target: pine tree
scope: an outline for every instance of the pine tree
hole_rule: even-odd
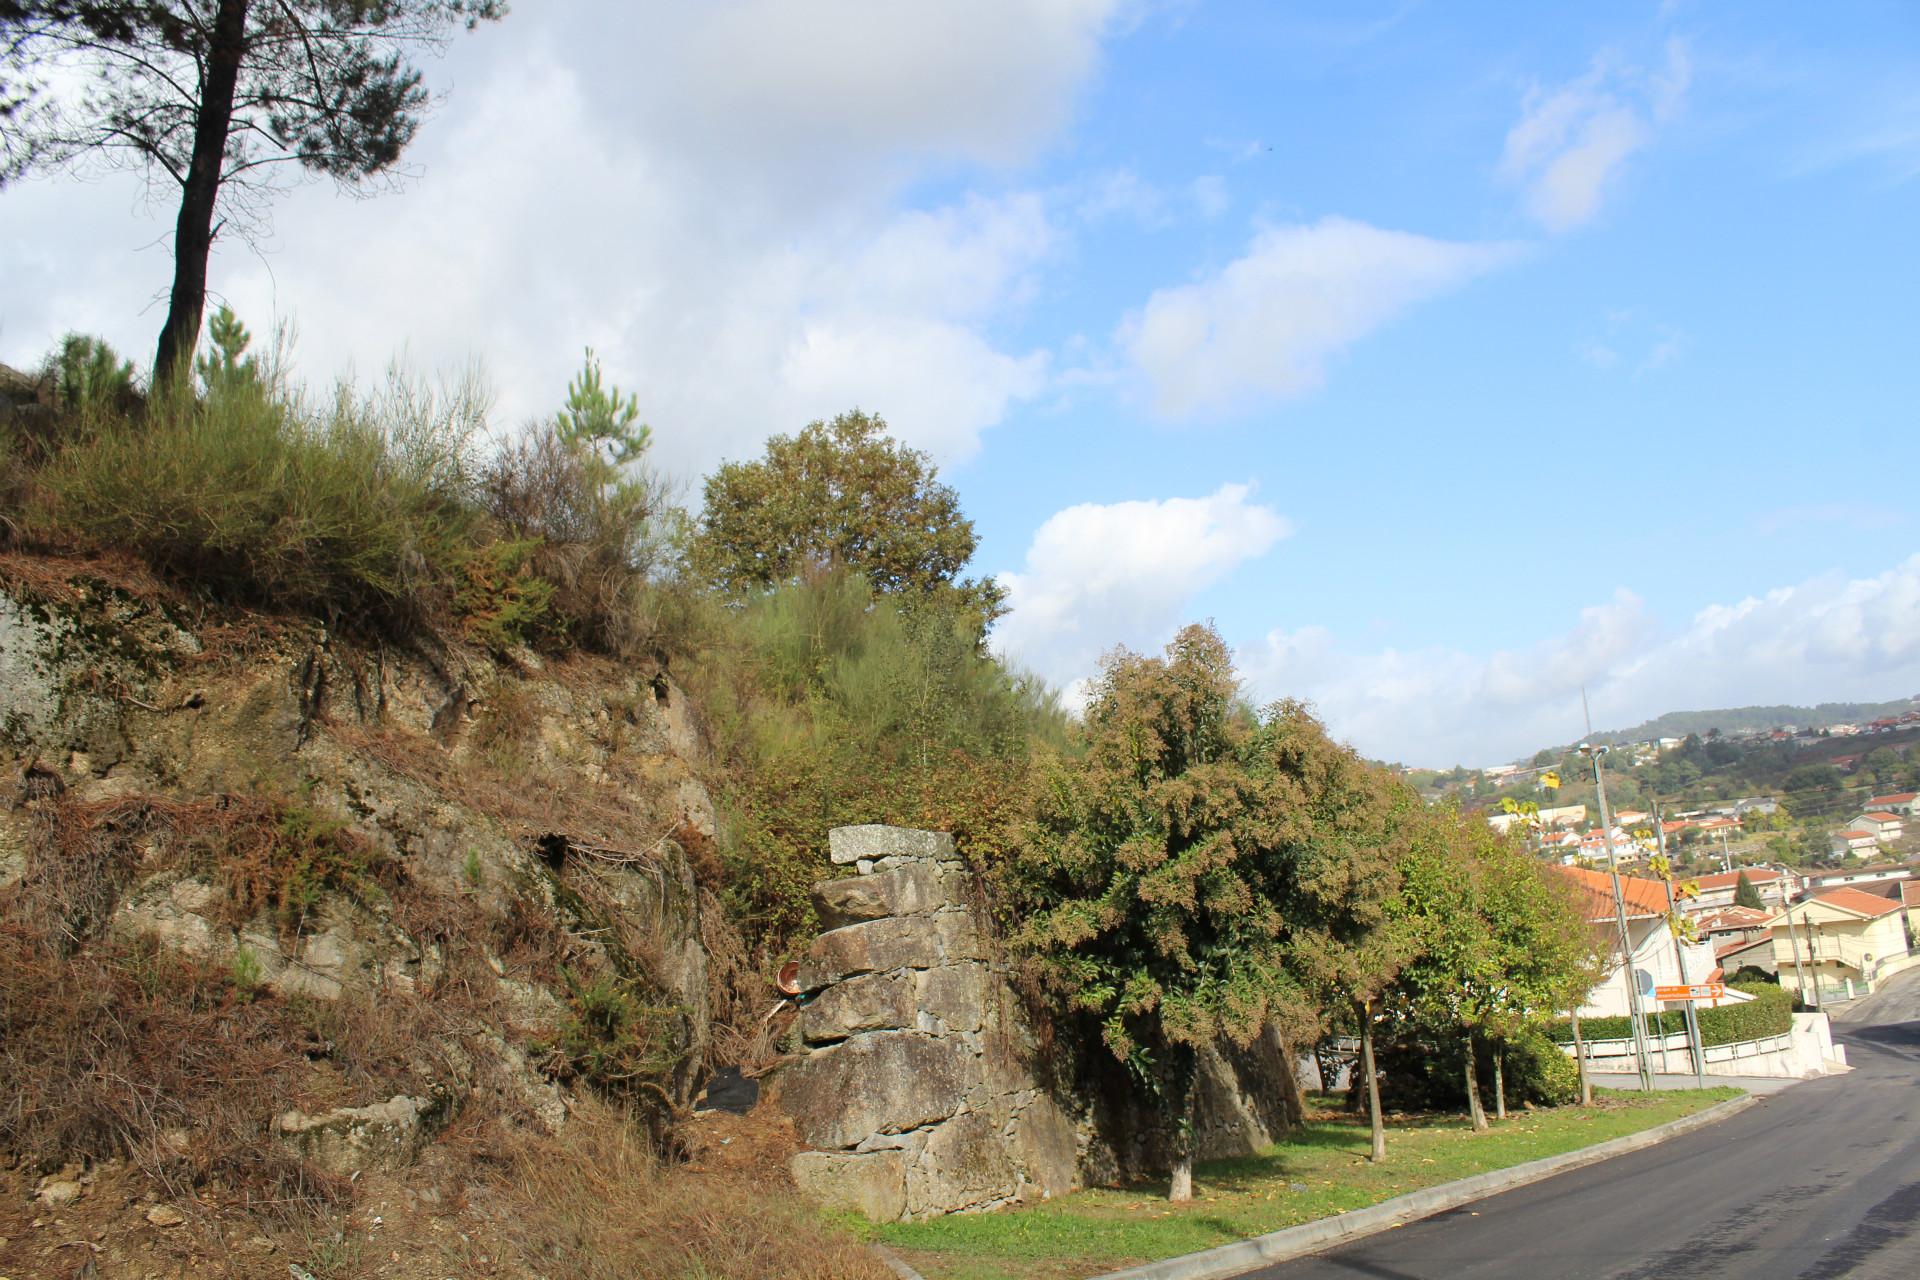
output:
[[[354,186],[392,169],[416,132],[430,96],[405,55],[441,42],[450,28],[501,17],[503,0],[0,0],[0,184],[25,174],[102,162],[142,170],[156,186],[178,188],[173,281],[151,380],[157,388],[188,369],[199,340],[212,244],[218,230],[258,224],[274,185],[271,175],[290,165]]]

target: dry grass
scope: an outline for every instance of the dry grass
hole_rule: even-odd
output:
[[[380,854],[366,838],[296,801],[264,793],[223,795],[183,801],[153,796],[134,796],[81,804],[63,795],[36,806],[27,870],[16,890],[18,908],[26,922],[68,951],[101,931],[135,871],[179,867],[211,875],[223,886],[226,922],[237,926],[267,908],[286,935],[297,935],[326,894],[343,893],[363,901],[393,894],[408,881],[401,866]]]
[[[343,1201],[347,1185],[310,1167],[271,1139],[267,1126],[288,1105],[313,1110],[425,1091],[460,1074],[446,1049],[466,1008],[456,1000],[350,993],[332,1004],[265,997],[244,964],[203,962],[104,931],[133,875],[174,865],[205,871],[225,889],[224,915],[236,923],[268,908],[294,933],[323,896],[356,888],[414,897],[397,866],[385,864],[377,887],[370,845],[260,796],[225,796],[187,802],[144,796],[82,805],[61,793],[34,801],[26,872],[0,896],[0,1149],[49,1168],[73,1160],[127,1157],[174,1193],[218,1186],[254,1208],[317,1213]]]
[[[560,777],[499,770],[481,753],[455,763],[442,746],[425,735],[394,726],[372,728],[330,719],[326,732],[347,750],[366,755],[387,770],[418,783],[442,797],[502,823],[518,839],[529,841],[550,833],[565,833],[570,840],[621,851],[640,852],[672,832],[656,820],[650,795],[587,779],[575,771]]]
[[[343,1201],[345,1182],[322,1174],[271,1141],[266,1130],[272,1116],[287,1105],[315,1105],[306,1053],[317,1041],[289,1005],[253,1000],[224,972],[136,945],[97,945],[76,956],[60,957],[10,921],[0,931],[0,1148],[49,1169],[70,1161],[126,1156],[172,1191],[217,1184],[251,1207],[278,1212],[320,1211]]]
[[[592,1103],[578,1107],[562,1138],[526,1138],[514,1145],[489,1188],[492,1214],[507,1237],[509,1272],[558,1280],[628,1280],[642,1276],[679,1280],[887,1280],[891,1273],[850,1236],[827,1227],[795,1198],[789,1186],[770,1185],[765,1168],[701,1173],[663,1169],[639,1130],[616,1110]]]

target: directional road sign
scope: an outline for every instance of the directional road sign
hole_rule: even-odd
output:
[[[1654,990],[1655,1000],[1662,1002],[1709,1001],[1723,999],[1726,994],[1726,986],[1722,981],[1688,985],[1657,985]]]

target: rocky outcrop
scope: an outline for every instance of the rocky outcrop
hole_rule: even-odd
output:
[[[946,834],[877,826],[839,828],[830,833],[830,857],[857,874],[815,885],[814,906],[825,925],[799,968],[805,996],[797,1021],[801,1050],[774,1078],[773,1093],[810,1149],[793,1157],[790,1170],[803,1192],[823,1203],[881,1220],[915,1219],[1042,1198],[1150,1168],[1165,1155],[1166,1136],[1157,1116],[1131,1092],[1099,1090],[1100,1061],[1044,1052],[969,901],[970,874]],[[1268,1144],[1288,1127],[1284,1061],[1275,1045],[1204,1053],[1198,1123],[1200,1150],[1207,1156],[1246,1154]]]
[[[136,576],[78,561],[28,564],[28,579],[0,579],[0,892],[50,864],[46,834],[58,821],[123,823],[133,834],[116,854],[111,904],[86,931],[103,942],[157,944],[270,996],[378,1008],[401,998],[434,1004],[451,987],[463,1012],[418,1053],[420,1079],[384,1089],[335,1081],[314,1096],[360,1104],[311,1115],[292,1109],[259,1117],[279,1138],[330,1170],[405,1160],[461,1107],[476,1104],[557,1128],[567,1116],[564,1093],[581,1082],[555,1049],[575,1012],[569,981],[605,983],[664,1024],[667,1073],[657,1082],[673,1107],[695,1096],[709,1039],[709,991],[701,890],[682,842],[714,837],[714,806],[699,777],[705,746],[685,697],[664,670],[580,658],[560,666],[526,653],[504,661],[456,647],[344,642],[313,620],[200,615]],[[260,808],[266,795],[315,828],[341,827],[404,895],[340,880],[300,886],[297,912],[272,891],[240,903],[216,842],[197,842],[178,814],[220,814],[231,799]]]
[[[448,1100],[399,1096],[369,1106],[336,1108],[320,1115],[309,1115],[297,1109],[289,1109],[276,1118],[274,1130],[278,1138],[314,1164],[329,1172],[346,1175],[372,1167],[400,1168],[412,1160],[449,1112]]]

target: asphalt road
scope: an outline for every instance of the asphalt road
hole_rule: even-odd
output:
[[[1335,1250],[1248,1273],[1242,1280],[1545,1280],[1549,1278],[1803,1280],[1917,1280],[1920,1276],[1920,973],[1919,969],[1900,976],[1836,1019],[1836,1038],[1845,1043],[1853,1072],[1798,1084],[1698,1133],[1499,1195]]]

